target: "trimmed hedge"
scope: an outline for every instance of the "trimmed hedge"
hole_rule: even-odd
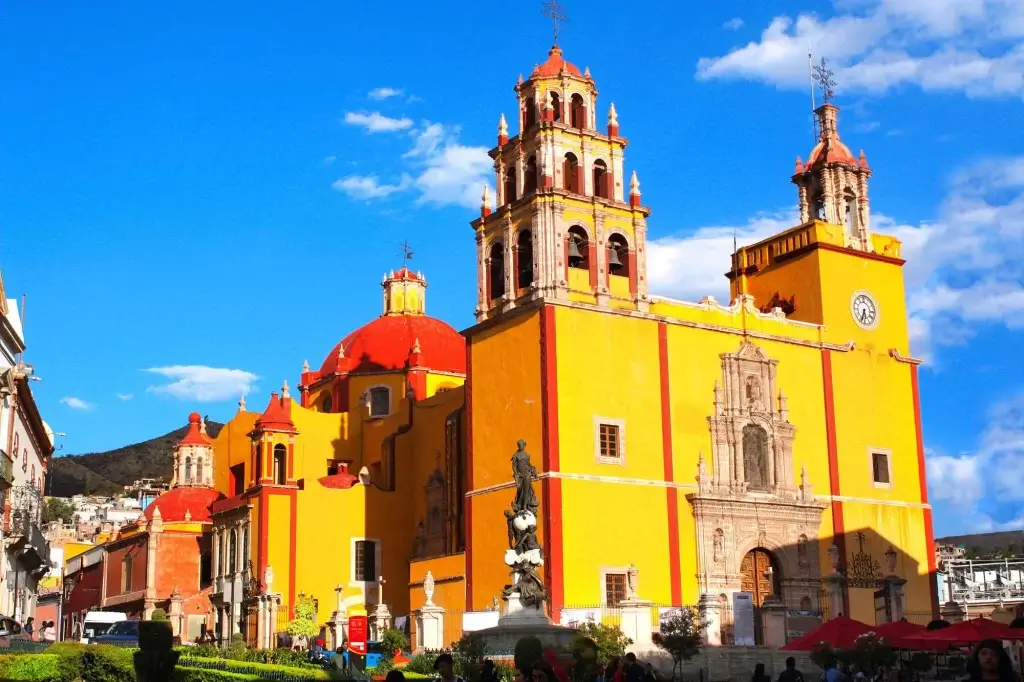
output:
[[[282,665],[238,661],[220,658],[189,657],[184,653],[178,663],[179,668],[184,667],[211,670],[219,670],[271,678],[278,680],[331,680],[336,678],[327,671],[319,668],[300,668]]]
[[[248,675],[219,670],[215,670],[192,668],[179,668],[175,672],[174,682],[261,682],[262,678],[257,675]]]
[[[58,680],[61,676],[59,668],[60,657],[54,654],[8,654],[0,656],[0,679],[7,680]]]

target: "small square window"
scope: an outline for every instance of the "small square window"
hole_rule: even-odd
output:
[[[621,421],[597,418],[596,423],[595,437],[596,455],[598,460],[607,463],[622,463],[624,455],[624,426]]]
[[[871,457],[872,477],[873,483],[879,486],[891,486],[890,456],[888,452],[878,451],[871,451]]]
[[[608,607],[617,607],[626,597],[626,573],[605,573],[605,602]]]

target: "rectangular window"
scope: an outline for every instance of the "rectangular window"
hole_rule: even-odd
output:
[[[599,451],[601,459],[612,459],[617,460],[621,457],[620,436],[620,426],[613,424],[603,423],[599,425]]]
[[[377,387],[370,390],[369,396],[370,412],[370,417],[384,417],[390,415],[390,389],[386,387]]]
[[[626,597],[626,573],[605,573],[605,600],[608,607],[617,607]]]
[[[377,578],[376,555],[376,542],[368,540],[361,540],[355,542],[355,580],[363,582],[375,582]]]
[[[236,496],[240,495],[244,492],[245,484],[245,463],[240,463],[230,467],[229,472],[231,495]]]
[[[887,486],[891,484],[891,480],[889,466],[889,452],[872,451],[871,456],[873,482],[878,485]]]

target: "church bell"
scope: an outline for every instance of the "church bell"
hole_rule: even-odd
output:
[[[568,249],[568,258],[570,266],[575,267],[583,263],[584,258],[580,251],[579,244],[579,240],[576,238],[570,238]]]
[[[618,249],[613,246],[609,251],[608,262],[610,271],[617,272],[623,268],[623,264],[618,253]]]

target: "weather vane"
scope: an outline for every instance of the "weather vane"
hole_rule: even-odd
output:
[[[553,23],[553,36],[554,40],[553,44],[557,46],[558,40],[558,30],[560,22],[567,23],[569,22],[564,10],[557,0],[544,0],[542,14],[552,19]]]
[[[400,248],[402,255],[403,261],[410,261],[413,257],[413,252],[407,240],[404,240],[400,246]]]
[[[814,74],[814,78],[823,94],[824,103],[828,103],[834,96],[835,81],[833,80],[834,72],[828,68],[827,60],[823,57],[819,65],[813,67]]]

